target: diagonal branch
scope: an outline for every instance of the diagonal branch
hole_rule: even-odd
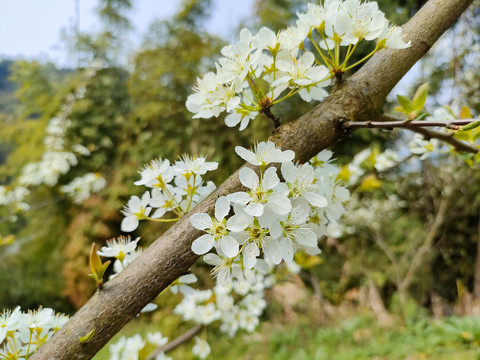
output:
[[[446,214],[448,210],[449,206],[450,196],[448,195],[442,198],[436,215],[432,225],[429,230],[424,242],[419,248],[415,254],[407,271],[403,279],[397,286],[400,293],[405,293],[405,292],[411,284],[418,269],[422,264],[424,258],[432,248],[435,238],[436,238],[441,227],[444,223]]]
[[[146,360],[152,360],[156,358],[160,353],[167,353],[174,350],[179,346],[189,341],[203,329],[203,325],[197,325],[168,343],[155,349],[152,353],[147,356]]]
[[[475,154],[480,151],[480,149],[470,144],[453,137],[453,133],[447,133],[439,132],[434,130],[422,128],[407,128],[414,132],[422,134],[427,140],[433,138],[438,139],[454,147],[456,151],[462,152],[466,152]]]
[[[191,250],[191,243],[202,234],[190,225],[189,217],[197,212],[213,213],[215,201],[219,196],[234,192],[241,188],[237,172],[231,176],[213,193],[151,245],[148,249],[115,278],[105,284],[103,290],[99,291],[37,352],[33,356],[31,360],[64,360],[90,359],[125,325],[137,315],[145,305],[150,302],[173,281],[185,272],[199,258]],[[352,77],[336,85],[329,97],[311,111],[294,122],[280,126],[271,139],[283,149],[290,149],[296,152],[296,160],[304,162],[348,135],[341,125],[346,121],[364,121],[379,116],[386,97],[393,87],[403,76],[428,50],[446,29],[452,25],[473,0],[431,0],[403,27],[407,40],[411,40],[412,46],[404,50],[384,49],[377,53]],[[87,343],[81,343],[79,338],[89,333],[95,328],[95,336]]]

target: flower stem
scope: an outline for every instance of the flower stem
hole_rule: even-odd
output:
[[[344,69],[342,70],[347,71],[352,68],[356,66],[365,61],[375,54],[377,50],[377,48],[375,48],[372,52],[360,60],[355,63],[356,64],[351,65]]]
[[[147,217],[147,220],[158,222],[174,222],[179,220],[181,218],[179,217],[180,218],[168,219],[156,219],[149,217]]]
[[[320,56],[327,67],[329,68],[333,67],[331,65],[331,61],[325,58],[320,48],[314,40],[310,32],[309,37],[309,38]]]

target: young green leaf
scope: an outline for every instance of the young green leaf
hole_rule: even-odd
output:
[[[94,329],[89,332],[89,333],[84,336],[79,338],[80,343],[86,343],[90,342],[95,334],[95,329]]]
[[[398,102],[404,113],[409,114],[414,111],[415,111],[415,108],[412,101],[406,97],[402,95],[397,95]]]
[[[90,254],[90,262],[89,262],[92,273],[93,274],[97,274],[98,270],[100,270],[102,266],[102,263],[100,258],[97,253],[96,243],[92,243]]]
[[[460,129],[461,131],[465,131],[472,130],[480,126],[480,120],[476,120],[478,121],[474,121],[467,125],[461,127]]]
[[[429,87],[428,83],[424,83],[417,89],[413,98],[413,106],[415,111],[420,112],[423,108],[425,104],[428,94]]]
[[[94,242],[91,247],[90,258],[90,266],[92,273],[88,275],[95,280],[98,286],[101,286],[103,283],[103,276],[111,261],[109,260],[102,264],[101,260],[97,253],[96,245]]]

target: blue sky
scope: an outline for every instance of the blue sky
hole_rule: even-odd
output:
[[[64,48],[60,41],[60,34],[62,29],[67,30],[72,28],[74,16],[74,0],[0,0],[0,57],[20,57],[48,59],[60,63],[68,63]],[[206,25],[209,30],[226,38],[231,37],[233,31],[241,19],[249,15],[252,8],[253,0],[213,0],[213,7],[212,16]],[[174,14],[181,0],[134,0],[134,9],[131,13],[131,18],[135,28],[132,40],[137,45],[143,34],[154,19],[161,18],[168,18]],[[100,25],[95,14],[95,8],[98,2],[97,0],[80,0],[80,31],[89,31],[99,29]]]

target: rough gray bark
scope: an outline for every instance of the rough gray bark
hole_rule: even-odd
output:
[[[115,278],[105,284],[102,290],[97,292],[70,320],[67,324],[48,341],[38,352],[33,355],[32,360],[90,359],[127,323],[137,315],[144,306],[150,302],[173,281],[188,270],[198,257],[190,249],[191,244],[201,233],[190,225],[189,219],[192,214],[198,212],[213,213],[215,198],[241,189],[237,172],[231,176],[212,194],[152,244],[146,251]],[[341,125],[346,121],[362,121],[375,119],[381,113],[384,100],[393,87],[414,64],[423,56],[446,29],[451,26],[464,10],[471,4],[473,0],[430,0],[403,28],[407,39],[412,41],[412,47],[403,50],[385,49],[376,54],[353,76],[335,87],[329,97],[314,109],[294,122],[281,126],[271,139],[283,149],[291,149],[295,151],[297,160],[304,162],[323,149],[327,148],[348,135]],[[79,339],[94,329],[95,333],[90,342],[82,344]]]

